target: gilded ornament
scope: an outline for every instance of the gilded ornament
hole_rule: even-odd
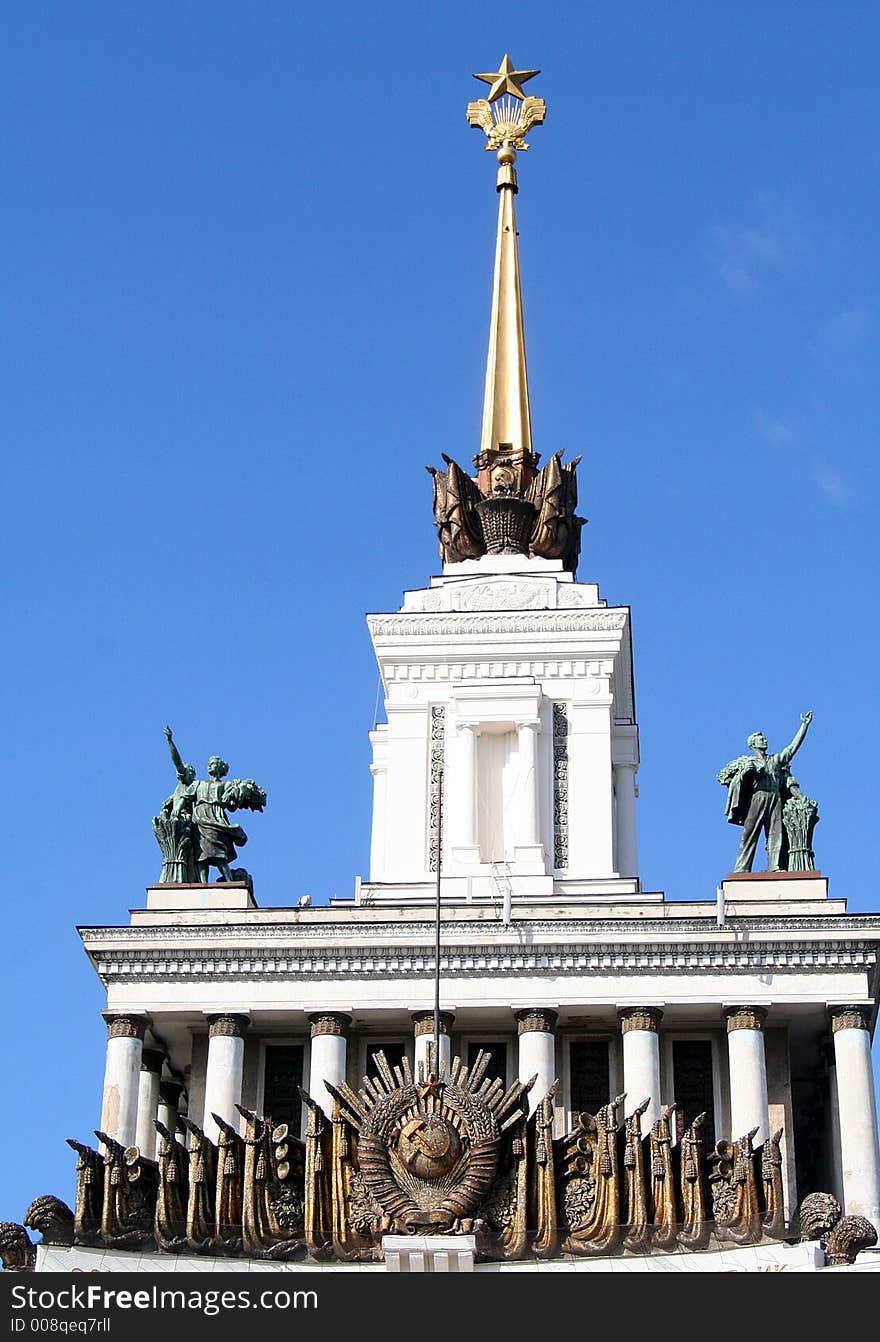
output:
[[[345,1037],[352,1019],[347,1015],[336,1013],[322,1013],[309,1016],[311,1038],[326,1035]]]
[[[434,1018],[433,1011],[426,1011],[412,1013],[413,1028],[415,1037],[433,1036],[434,1024]],[[446,1036],[450,1035],[454,1020],[454,1014],[440,1011],[439,1024],[440,1033]]]
[[[250,1020],[246,1015],[232,1014],[218,1014],[208,1016],[209,1032],[209,1038],[220,1037],[244,1037]]]
[[[726,1011],[726,1021],[728,1033],[742,1029],[762,1031],[768,1013],[766,1009],[758,1006],[729,1007]]]
[[[147,1023],[144,1017],[123,1014],[106,1017],[107,1033],[108,1040],[119,1038],[135,1038],[143,1041],[145,1035]]]
[[[870,1008],[859,1006],[831,1007],[832,1033],[836,1033],[841,1030],[848,1029],[855,1029],[870,1030]]]
[[[710,1232],[705,1174],[704,1144],[702,1130],[707,1114],[698,1114],[682,1135],[680,1155],[680,1192],[682,1211],[682,1222],[678,1237],[679,1244],[685,1249],[702,1250],[709,1244]]]
[[[529,1008],[515,1012],[518,1035],[531,1032],[553,1033],[558,1020],[558,1012],[549,1008]]]
[[[74,1243],[75,1220],[73,1211],[60,1199],[52,1195],[43,1195],[30,1202],[24,1217],[24,1226],[42,1234],[42,1243],[55,1245],[70,1246]]]
[[[95,1134],[104,1147],[104,1161],[103,1200],[100,1233],[101,1241],[107,1248],[134,1248],[152,1242],[159,1179],[157,1162],[141,1155],[137,1146],[124,1147],[106,1133],[96,1130]]]
[[[23,1226],[13,1222],[0,1221],[0,1261],[5,1272],[30,1272],[34,1270],[36,1258],[36,1246],[31,1240]]]
[[[842,1210],[838,1201],[833,1195],[825,1192],[815,1192],[805,1196],[798,1209],[797,1219],[801,1242],[805,1242],[822,1239],[829,1233],[841,1218]]]
[[[620,1021],[621,1033],[625,1034],[631,1031],[641,1031],[657,1033],[662,1019],[663,1013],[661,1009],[649,1007],[633,1007],[619,1010],[618,1015]]]
[[[830,1267],[848,1265],[852,1265],[860,1251],[876,1246],[878,1239],[877,1231],[872,1223],[862,1216],[848,1215],[841,1218],[827,1236],[826,1245],[826,1265]]]

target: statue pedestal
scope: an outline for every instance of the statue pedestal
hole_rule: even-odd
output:
[[[724,906],[728,914],[788,913],[828,915],[846,913],[846,900],[828,898],[828,879],[817,872],[764,872],[730,873],[722,880]]]
[[[764,872],[729,873],[722,882],[727,899],[734,900],[773,900],[828,899],[828,878],[822,876],[820,872]]]
[[[258,907],[251,891],[246,882],[218,882],[205,884],[197,883],[157,883],[147,888],[146,910],[163,911],[228,910],[252,909]]]
[[[404,1272],[470,1272],[474,1270],[475,1235],[449,1235],[403,1236],[387,1235],[382,1237],[382,1250],[385,1258],[386,1270]]]

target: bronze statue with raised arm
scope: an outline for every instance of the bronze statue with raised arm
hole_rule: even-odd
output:
[[[207,765],[208,780],[196,780],[194,768],[183,761],[173,739],[170,727],[165,727],[165,734],[179,783],[162,807],[162,816],[154,819],[154,831],[163,853],[163,881],[177,882],[195,878],[199,883],[208,884],[210,866],[218,869],[220,881],[250,880],[244,869],[232,869],[231,864],[236,856],[236,847],[247,843],[247,836],[240,826],[230,822],[226,812],[241,809],[261,811],[266,803],[266,792],[251,779],[226,779],[229,765],[218,756],[212,755]],[[166,831],[172,828],[182,851],[166,855]],[[184,830],[189,830],[189,847],[187,852],[184,836]]]
[[[801,716],[801,724],[790,744],[777,753],[768,754],[766,737],[760,732],[751,733],[747,742],[752,753],[729,762],[718,774],[718,781],[728,787],[726,811],[728,822],[743,826],[743,834],[734,869],[734,873],[751,872],[759,837],[764,832],[768,857],[768,871],[787,870],[785,832],[783,822],[783,806],[789,794],[790,762],[804,740],[813,715],[809,712]]]

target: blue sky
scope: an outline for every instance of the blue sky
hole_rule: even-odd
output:
[[[643,884],[675,898],[710,897],[737,849],[714,773],[759,726],[779,749],[809,707],[816,716],[797,768],[804,790],[820,800],[817,860],[854,912],[880,908],[872,877],[876,828],[878,407],[878,8],[871,3],[603,4],[479,7],[468,4],[93,3],[7,6],[0,69],[2,147],[0,384],[6,585],[3,1013],[0,1218],[19,1219],[36,1193],[72,1196],[73,1162],[63,1137],[87,1137],[98,1119],[104,1050],[101,990],[80,948],[75,923],[124,922],[159,869],[149,819],[173,783],[161,727],[170,721],[185,756],[201,764],[216,750],[269,791],[266,813],[252,818],[246,858],[263,905],[347,894],[367,867],[371,792],[367,753],[378,683],[363,613],[394,608],[438,567],[425,462],[468,461],[478,444],[496,202],[492,161],[464,120],[475,71],[493,68],[503,52],[544,72],[529,88],[547,98],[549,115],[521,159],[518,212],[535,449],[584,454],[578,477],[587,525],[579,576],[632,610],[642,757],[639,821]]]

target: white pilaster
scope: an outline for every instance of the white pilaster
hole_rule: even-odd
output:
[[[139,1082],[136,1139],[135,1143],[142,1154],[151,1159],[155,1158],[158,1135],[154,1122],[158,1116],[161,1071],[165,1055],[161,1051],[153,1049],[143,1049]]]
[[[655,1007],[620,1008],[618,1013],[621,1022],[625,1100],[624,1109],[625,1116],[629,1116],[648,1098],[649,1103],[642,1120],[642,1131],[647,1133],[660,1116],[661,1109],[659,1027],[663,1012]]]
[[[557,1078],[555,1050],[555,1030],[558,1014],[555,1010],[544,1008],[527,1008],[516,1013],[518,1036],[518,1079],[525,1082],[535,1076],[536,1080],[528,1096],[529,1112],[533,1112],[547,1094]]]
[[[429,706],[418,702],[397,702],[389,698],[385,704],[388,719],[384,755],[388,766],[382,792],[384,803],[384,841],[382,852],[385,881],[410,880],[426,871],[427,858]]]
[[[347,1039],[346,1031],[351,1019],[346,1014],[326,1012],[310,1016],[311,1038],[309,1081],[309,1096],[320,1106],[327,1117],[332,1118],[335,1102],[326,1087],[326,1081],[337,1088],[346,1078]]]
[[[238,1130],[240,1119],[236,1106],[241,1100],[244,1048],[244,1035],[248,1021],[247,1016],[231,1014],[209,1015],[209,1040],[205,1084],[204,1109],[202,1127],[205,1134],[212,1142],[217,1143],[220,1131],[212,1115],[216,1113]]]
[[[477,836],[476,775],[477,745],[477,726],[470,722],[458,722],[456,732],[447,735],[447,782],[444,788],[444,825],[449,825],[443,850],[451,855],[453,867],[478,865],[480,858]]]
[[[136,1140],[141,1060],[146,1019],[136,1015],[111,1015],[106,1018],[108,1035],[100,1130],[126,1147],[134,1145]]]
[[[428,1071],[428,1050],[434,1036],[434,1020],[433,1011],[422,1011],[413,1013],[415,1075],[417,1080],[419,1073],[419,1063],[423,1064],[426,1076]],[[451,1062],[451,1032],[454,1016],[448,1012],[440,1012],[439,1056],[440,1068],[448,1075]]]
[[[612,792],[613,787],[611,745],[611,697],[608,679],[597,675],[588,688],[596,693],[588,700],[571,702],[568,729],[569,831],[568,854],[570,876],[588,878],[609,878],[614,874]]]
[[[539,718],[517,722],[517,743],[519,788],[521,800],[519,822],[519,829],[514,846],[515,862],[520,869],[528,869],[541,874],[545,872],[544,851],[540,836],[540,795],[538,785],[538,761],[537,738],[540,727]]]
[[[615,763],[613,771],[616,804],[616,849],[617,871],[620,876],[634,878],[638,877],[638,856],[637,851],[635,779],[636,765],[632,763]]]
[[[374,788],[370,856],[370,881],[380,881],[385,878],[387,833],[387,752],[388,740],[386,724],[382,724],[369,733],[373,751],[373,759],[370,768],[374,781]]]
[[[872,1067],[868,1009],[863,1007],[836,1007],[831,1009],[836,1072],[844,1210],[846,1214],[863,1216],[880,1231],[880,1159],[876,1100]]]
[[[763,1026],[767,1013],[764,1008],[752,1006],[726,1008],[730,1084],[731,1140],[735,1141],[757,1128],[752,1142],[756,1148],[769,1138],[768,1097]]]

